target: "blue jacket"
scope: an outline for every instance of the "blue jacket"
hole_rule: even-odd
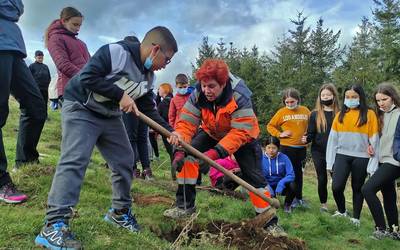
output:
[[[282,193],[285,187],[285,184],[294,181],[295,177],[293,167],[291,162],[287,155],[286,155],[278,151],[278,155],[272,159],[268,156],[264,152],[262,160],[262,167],[263,173],[267,181],[270,186],[276,186],[276,190],[270,190],[277,193]],[[274,196],[276,194],[272,193],[270,194]]]
[[[22,0],[0,0],[0,51],[16,51],[20,53],[24,57],[26,57],[26,50],[24,41],[22,35],[21,31],[16,23],[19,19],[19,17],[23,14],[24,8]]]
[[[396,161],[400,161],[400,119],[398,119],[397,123],[393,140],[393,157]]]

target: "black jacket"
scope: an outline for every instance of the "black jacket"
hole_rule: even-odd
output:
[[[167,96],[162,100],[159,102],[157,108],[159,113],[163,119],[167,122],[169,121],[168,115],[169,111],[169,108],[172,97],[172,95],[168,95],[170,96]]]
[[[313,111],[310,116],[307,132],[307,141],[308,143],[312,142],[311,151],[317,151],[324,154],[326,153],[326,149],[329,135],[334,117],[335,115],[333,111],[330,112],[324,111],[327,123],[327,129],[326,131],[322,133],[318,133],[316,121],[317,116],[317,112]]]
[[[49,69],[47,65],[42,63],[34,62],[29,67],[30,70],[35,80],[39,87],[39,89],[43,89],[47,90],[49,86],[51,79],[51,77]]]

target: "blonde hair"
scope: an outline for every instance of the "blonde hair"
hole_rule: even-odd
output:
[[[338,95],[336,87],[331,83],[327,83],[322,85],[319,90],[317,99],[316,101],[315,110],[317,113],[316,121],[317,129],[318,133],[325,132],[327,131],[327,123],[325,115],[323,108],[323,106],[321,103],[321,93],[323,90],[327,90],[331,92],[333,95],[333,110],[334,114],[338,113],[339,112],[339,108]]]
[[[83,16],[80,11],[73,7],[66,7],[62,9],[60,14],[60,18],[53,21],[51,23],[48,27],[45,32],[44,39],[46,49],[48,47],[49,33],[49,29],[52,24],[57,21],[60,20],[68,21],[70,19],[74,17],[82,17],[83,19]]]

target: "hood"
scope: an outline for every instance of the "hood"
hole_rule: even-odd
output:
[[[24,8],[23,4],[21,0],[11,0],[7,1],[2,1],[1,7],[0,10],[0,18],[1,18],[14,22],[18,22],[19,18],[23,13],[24,12]]]
[[[279,160],[280,152],[278,152],[275,158],[270,158],[268,154],[264,153],[265,157],[268,159],[269,165],[269,175],[272,175],[272,164],[275,159],[275,168],[277,169],[275,169],[277,176],[279,173]]]
[[[55,34],[63,34],[68,35],[74,37],[78,34],[73,33],[65,28],[61,23],[62,22],[58,19],[52,22],[49,27],[48,30],[49,37]]]
[[[145,70],[143,63],[141,62],[140,47],[140,42],[137,37],[133,36],[129,36],[124,38],[124,40],[117,42],[117,43],[121,45],[130,52],[131,55],[134,60],[135,63],[138,67],[142,73],[146,73],[150,71],[146,69]]]

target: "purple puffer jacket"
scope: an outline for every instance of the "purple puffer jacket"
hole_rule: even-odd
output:
[[[89,61],[90,55],[87,48],[85,43],[76,37],[76,34],[73,33],[64,28],[64,27],[59,20],[55,20],[49,27],[48,40],[48,49],[51,56],[56,66],[58,74],[57,86],[58,96],[63,95],[65,87],[69,80],[80,71],[81,68]]]

